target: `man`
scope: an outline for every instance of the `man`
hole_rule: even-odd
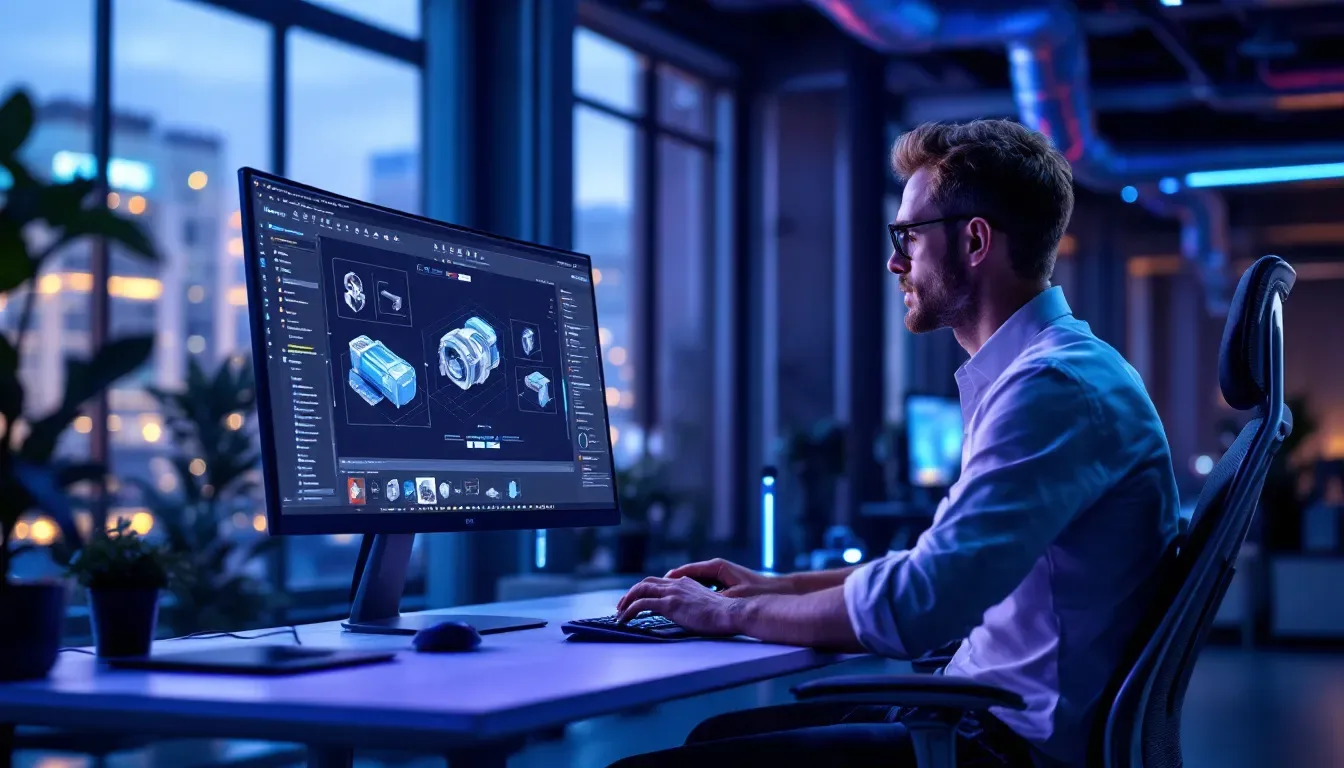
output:
[[[918,334],[949,326],[970,358],[955,374],[966,426],[962,473],[914,546],[858,567],[769,578],[723,560],[688,565],[634,586],[617,607],[625,619],[652,610],[698,632],[750,635],[763,641],[857,651],[906,660],[965,638],[944,672],[1013,690],[1026,699],[1026,711],[999,711],[959,729],[962,765],[1082,765],[1097,702],[1152,595],[1150,576],[1178,527],[1178,498],[1168,445],[1157,414],[1135,370],[1073,315],[1060,289],[1050,284],[1057,249],[1073,207],[1072,170],[1044,136],[1011,121],[978,121],[962,125],[924,125],[901,137],[892,151],[893,168],[906,182],[897,221],[889,225],[894,249],[887,268],[901,279],[908,329]],[[722,716],[701,725],[684,748],[630,759],[629,765],[714,764],[749,760],[800,765],[899,765],[913,753],[898,710],[791,705]],[[720,595],[691,579],[716,579],[729,587]]]

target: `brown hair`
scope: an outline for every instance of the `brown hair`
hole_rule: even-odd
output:
[[[979,120],[963,124],[924,123],[899,138],[892,148],[891,161],[895,173],[904,181],[923,167],[931,173],[931,200],[946,215],[972,215],[985,217],[993,227],[1009,234],[1009,258],[1014,271],[1026,279],[1047,279],[1052,275],[1058,246],[1070,219],[1074,202],[1071,167],[1045,135],[1010,120]]]

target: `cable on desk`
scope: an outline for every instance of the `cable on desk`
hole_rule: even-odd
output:
[[[254,640],[279,635],[288,634],[292,636],[296,645],[303,645],[296,627],[292,625],[255,635],[247,635],[231,632],[211,630],[203,631],[166,639],[166,641],[176,640],[207,639],[226,637],[243,640]],[[69,652],[80,653],[88,655],[97,655],[92,651],[84,648],[74,647],[61,647],[58,652],[62,653]]]
[[[296,627],[292,625],[255,635],[245,635],[233,632],[210,630],[197,632],[186,635],[170,638],[166,640],[211,639],[225,637],[243,640],[254,640],[279,635],[288,634],[292,636],[296,645],[303,645]]]

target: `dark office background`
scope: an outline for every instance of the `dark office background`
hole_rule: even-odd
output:
[[[893,530],[877,514],[895,493],[875,444],[900,425],[906,393],[956,396],[952,373],[965,357],[947,331],[916,338],[904,331],[900,295],[884,267],[901,190],[886,164],[891,138],[920,121],[1019,116],[1003,43],[962,48],[919,45],[887,56],[861,47],[807,3],[779,0],[0,0],[0,98],[19,87],[34,97],[39,121],[23,156],[37,174],[63,180],[86,172],[107,147],[111,207],[144,222],[165,257],[156,269],[93,243],[67,248],[38,283],[32,343],[20,352],[31,411],[42,412],[60,397],[65,355],[88,353],[94,340],[154,332],[153,362],[110,392],[106,411],[82,414],[60,444],[64,455],[108,460],[113,470],[111,519],[154,537],[162,524],[133,488],[141,480],[172,498],[182,490],[174,459],[205,475],[205,460],[174,442],[162,407],[146,388],[183,389],[191,362],[212,373],[250,354],[235,170],[244,164],[375,203],[591,254],[593,260],[613,446],[623,472],[667,493],[668,504],[631,493],[620,529],[418,536],[405,609],[562,594],[624,585],[687,560],[721,555],[760,565],[758,478],[763,465],[790,466],[788,449],[833,422],[847,454],[824,523],[849,526],[866,558],[885,549]],[[1228,286],[1254,258],[1273,252],[1295,265],[1299,279],[1286,315],[1287,380],[1294,408],[1312,428],[1279,471],[1289,491],[1266,502],[1219,621],[1210,661],[1225,684],[1258,671],[1317,681],[1309,696],[1338,723],[1344,634],[1344,507],[1344,459],[1344,165],[1306,181],[1214,187],[1191,196],[1148,179],[1083,185],[1055,274],[1077,313],[1138,368],[1164,420],[1187,508],[1238,425],[1217,390],[1217,356]],[[1344,4],[1330,2],[1081,0],[1073,4],[1086,44],[1096,131],[1118,154],[1192,157],[1170,180],[1185,178],[1209,152],[1240,153],[1246,169],[1283,166],[1288,155],[1344,164]],[[293,537],[229,564],[273,598],[227,615],[233,630],[344,617],[358,536]],[[665,713],[571,729],[566,746],[539,745],[535,764],[596,764],[647,745],[584,748],[634,727],[683,733],[694,718],[674,705]],[[217,535],[246,544],[267,538],[260,499],[243,493],[222,506]],[[34,514],[16,528],[17,538],[46,548],[60,536],[51,520]],[[47,576],[57,569],[41,549],[15,562],[17,576]],[[117,765],[176,765],[173,757],[140,748],[113,758]],[[67,623],[71,643],[88,638],[87,611],[76,598]],[[84,766],[86,757],[32,752],[33,766]],[[219,749],[220,760],[271,760],[266,747]],[[13,328],[23,295],[0,296],[0,327]],[[1215,702],[1222,690],[1197,673],[1191,700]],[[755,703],[785,690],[763,685],[721,702]],[[200,628],[180,610],[163,631]],[[230,428],[252,430],[254,413],[230,415]],[[1227,257],[1221,268],[1201,261],[1215,250]]]

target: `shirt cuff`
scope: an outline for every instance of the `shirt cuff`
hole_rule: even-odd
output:
[[[898,634],[893,608],[895,603],[893,591],[898,588],[894,574],[909,556],[907,551],[891,553],[856,569],[847,576],[842,587],[849,621],[859,643],[870,652],[890,658],[904,659],[910,658]]]

